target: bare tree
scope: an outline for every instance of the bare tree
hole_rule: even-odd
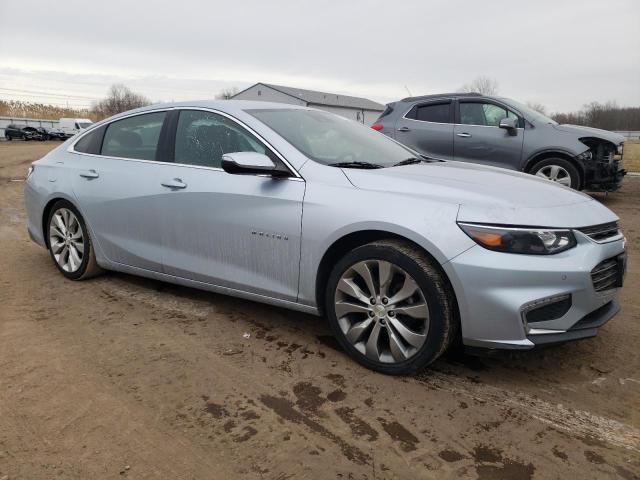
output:
[[[226,100],[230,99],[234,96],[240,91],[237,87],[231,87],[229,88],[225,88],[220,91],[215,97],[217,99]]]
[[[468,83],[463,85],[460,89],[463,92],[472,92],[479,93],[483,95],[496,95],[498,92],[498,82],[494,79],[484,76],[479,76],[475,78],[475,79]]]
[[[123,84],[115,84],[110,87],[107,97],[93,105],[92,110],[98,118],[103,118],[133,109],[151,104],[151,101],[146,97],[131,90]]]
[[[538,102],[529,101],[525,103],[528,107],[544,115],[547,113],[546,108],[543,104]]]

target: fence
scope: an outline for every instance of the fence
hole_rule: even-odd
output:
[[[627,140],[640,140],[640,131],[615,131],[617,132],[613,132],[624,136]]]
[[[56,127],[60,123],[56,120],[40,119],[29,118],[9,117],[0,117],[0,141],[5,140],[5,127],[12,123],[25,124],[29,126],[51,128]]]

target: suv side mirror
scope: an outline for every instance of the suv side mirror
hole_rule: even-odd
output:
[[[283,175],[284,172],[278,170],[274,162],[266,155],[255,152],[235,152],[222,155],[222,169],[229,174],[270,174],[274,176],[288,176],[288,174]]]
[[[509,118],[505,117],[506,118],[501,119],[499,123],[499,128],[502,128],[507,130],[512,134],[514,134],[518,126],[518,119],[513,117]]]

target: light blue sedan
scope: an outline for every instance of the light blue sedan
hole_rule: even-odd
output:
[[[625,269],[624,240],[613,212],[589,197],[540,178],[478,165],[432,160],[365,126],[319,110],[262,102],[222,101],[156,105],[118,115],[96,124],[33,163],[24,188],[30,237],[49,251],[57,268],[67,279],[82,280],[105,270],[115,270],[254,300],[327,317],[341,345],[355,359],[370,368],[389,374],[413,373],[431,363],[456,341],[472,347],[520,349],[592,336],[620,309],[616,299]]]

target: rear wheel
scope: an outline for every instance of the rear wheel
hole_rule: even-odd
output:
[[[65,277],[74,280],[79,280],[89,278],[98,274],[102,271],[97,264],[93,246],[83,218],[74,206],[66,200],[59,200],[52,208],[48,218],[47,241],[52,259],[59,270]]]
[[[338,262],[331,273],[327,287],[325,308],[332,328],[340,344],[355,360],[369,368],[387,374],[409,374],[419,371],[437,359],[452,343],[456,335],[457,328],[453,296],[447,283],[431,258],[408,242],[395,240],[380,240],[355,249]]]
[[[578,169],[572,163],[565,159],[559,158],[548,158],[538,163],[531,169],[530,173],[539,177],[544,178],[574,189],[580,189],[580,175]]]

